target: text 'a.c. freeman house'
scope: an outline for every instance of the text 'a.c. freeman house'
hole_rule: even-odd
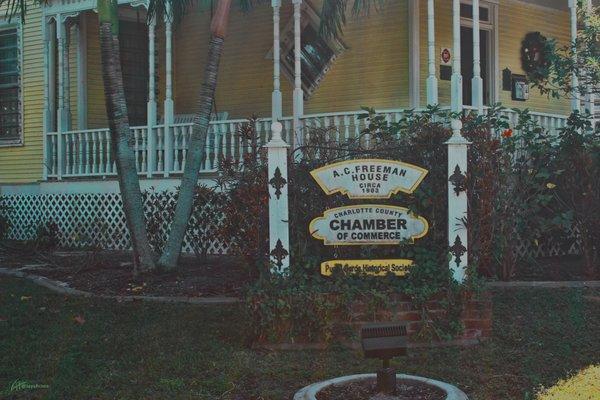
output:
[[[236,133],[238,124],[254,114],[260,117],[257,129],[264,141],[269,136],[271,116],[281,113],[285,139],[297,138],[305,127],[338,125],[340,138],[351,137],[365,126],[358,118],[361,106],[373,107],[392,120],[398,120],[406,109],[423,108],[429,103],[451,106],[451,74],[462,74],[462,103],[466,109],[499,102],[508,107],[530,108],[539,123],[554,130],[564,125],[573,105],[569,99],[550,99],[528,88],[521,60],[524,43],[541,35],[568,44],[577,28],[576,2],[567,0],[481,0],[478,15],[470,1],[434,0],[402,0],[385,2],[383,8],[367,17],[350,19],[340,40],[319,37],[321,0],[283,0],[261,5],[246,13],[234,8],[224,52],[203,170],[208,178],[220,157],[239,156],[242,144]],[[3,195],[33,195],[49,193],[115,193],[117,188],[104,102],[95,0],[52,0],[41,6],[31,3],[25,21],[0,19],[0,187]],[[175,187],[185,164],[194,106],[202,77],[207,50],[211,10],[192,9],[176,28],[169,20],[146,22],[146,1],[120,0],[121,52],[126,96],[137,161],[143,187]],[[272,58],[279,43],[279,74]],[[474,40],[473,30],[479,25],[479,40]],[[295,53],[295,43],[300,43],[301,52]],[[461,54],[454,54],[457,40]]]

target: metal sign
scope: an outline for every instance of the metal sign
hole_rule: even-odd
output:
[[[428,173],[425,169],[403,162],[379,159],[356,159],[330,164],[312,171],[311,174],[323,190],[329,195],[339,192],[347,195],[352,199],[386,199],[399,192],[413,193]]]
[[[401,277],[406,275],[409,269],[413,264],[413,260],[403,259],[393,259],[389,260],[332,260],[321,263],[321,274],[325,276],[330,276],[338,272],[348,275],[355,274],[361,274],[373,276],[384,276],[390,273]]]
[[[452,61],[452,51],[451,49],[446,47],[447,48],[442,48],[440,54],[441,65],[451,65]]]
[[[324,245],[396,245],[406,242],[412,243],[416,239],[424,237],[428,231],[428,223],[424,218],[410,213],[407,208],[394,206],[369,204],[336,208],[325,211],[324,215],[311,221],[309,228],[311,235],[315,238],[324,241]]]

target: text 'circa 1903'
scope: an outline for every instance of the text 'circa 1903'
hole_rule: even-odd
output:
[[[312,171],[311,174],[323,190],[328,194],[340,193],[345,194],[352,199],[374,199],[389,198],[398,192],[413,193],[428,173],[425,169],[400,161],[377,159],[362,159],[358,160],[351,160],[330,164]]]

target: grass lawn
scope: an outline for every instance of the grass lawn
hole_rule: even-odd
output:
[[[168,399],[289,400],[295,391],[310,382],[346,374],[373,371],[377,363],[364,361],[359,353],[347,350],[280,352],[250,350],[245,346],[244,315],[238,306],[203,307],[184,305],[164,305],[145,303],[117,303],[113,301],[65,298],[21,280],[0,277],[0,398],[17,399]],[[600,290],[513,289],[495,292],[494,297],[494,338],[474,348],[442,348],[413,351],[411,355],[395,361],[400,371],[448,381],[465,390],[472,399],[530,399],[541,385],[550,385],[592,364],[600,363],[600,303],[588,297],[600,296]],[[7,389],[17,380],[49,387],[9,393]]]

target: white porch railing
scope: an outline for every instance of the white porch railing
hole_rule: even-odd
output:
[[[99,129],[64,132],[60,136],[55,132],[46,134],[45,164],[48,178],[55,179],[83,177],[110,177],[116,175],[116,166],[111,150],[109,129]],[[186,164],[188,148],[192,127],[191,123],[170,125],[167,129],[164,125],[154,126],[151,131],[154,140],[148,141],[148,128],[144,126],[131,128],[134,141],[134,149],[137,167],[140,174],[150,177],[157,177],[181,174]],[[205,161],[200,170],[204,173],[216,172],[220,158],[231,158],[237,161],[250,150],[251,144],[240,136],[239,129],[247,120],[238,119],[211,122],[205,149]],[[367,127],[367,120],[359,118],[365,111],[315,114],[303,117],[304,132],[314,132],[314,128],[337,128],[327,132],[330,140],[344,141],[357,136]],[[531,113],[534,119],[553,134],[566,125],[567,116],[539,113]],[[270,133],[271,119],[260,119],[255,123],[260,145],[266,143]],[[290,136],[292,132],[292,117],[286,117],[281,121],[283,125],[283,136],[286,141],[293,144],[296,140]],[[398,122],[405,116],[405,110],[386,110],[380,112],[390,122]],[[507,117],[512,128],[516,125],[518,115],[513,111],[507,110],[503,112]]]

